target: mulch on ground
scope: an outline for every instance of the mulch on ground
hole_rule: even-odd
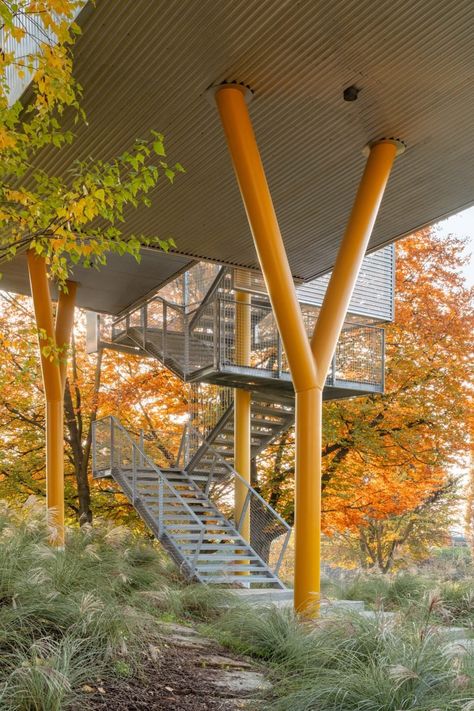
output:
[[[173,633],[163,637],[163,643],[144,658],[139,674],[133,677],[93,680],[82,687],[82,698],[75,711],[166,711],[233,711],[239,709],[256,709],[260,706],[257,700],[258,690],[251,688],[254,681],[259,679],[261,672],[243,658],[233,655],[213,641],[205,639],[192,630],[176,625],[172,625]]]

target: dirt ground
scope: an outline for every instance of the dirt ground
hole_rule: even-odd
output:
[[[179,625],[164,625],[164,634],[160,645],[150,650],[138,675],[131,677],[92,681],[82,687],[82,698],[75,711],[146,711],[233,711],[239,709],[255,711],[261,707],[259,699],[269,686],[260,669],[245,659],[231,654],[214,642],[202,637],[192,629]]]

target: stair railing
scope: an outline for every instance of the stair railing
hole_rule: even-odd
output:
[[[118,482],[129,499],[160,539],[165,535],[171,540],[180,535],[170,531],[164,520],[164,498],[167,497],[167,506],[174,503],[191,518],[199,532],[196,548],[192,555],[182,554],[192,573],[195,569],[207,528],[160,469],[147,455],[140,445],[114,416],[108,416],[92,422],[93,435],[92,463],[93,477],[112,476]],[[139,480],[139,472],[155,475],[158,489],[158,516],[152,513],[147,505],[145,493],[150,493],[149,485]]]
[[[189,315],[183,306],[174,304],[159,296],[153,297],[136,309],[112,322],[112,341],[122,348],[131,347],[120,343],[131,343],[159,358],[172,370],[185,380],[191,375],[196,378],[199,372],[203,378],[208,371],[228,372],[268,378],[290,378],[289,367],[270,304],[258,300],[240,308],[249,308],[252,331],[250,365],[243,367],[238,363],[235,329],[236,301],[232,295],[221,293],[220,289],[228,272],[222,268],[199,307]],[[325,385],[364,391],[366,385],[370,385],[371,391],[382,392],[384,387],[384,329],[379,326],[347,322],[344,326],[339,338]],[[318,312],[307,307],[303,314],[308,333],[312,333]]]
[[[203,487],[207,497],[228,520],[232,520],[237,531],[242,533],[246,517],[250,518],[250,545],[275,575],[277,575],[289,543],[292,528],[248,482],[236,471],[232,465],[219,454],[191,424],[187,422],[183,434],[183,441],[192,438],[199,442],[200,450],[200,456],[193,459],[186,469],[188,474],[192,479],[194,469],[205,460],[208,476]],[[239,520],[235,521],[233,508],[235,488],[237,484],[247,489]],[[271,548],[273,543],[277,538],[279,543],[277,552],[272,552]],[[183,451],[187,445],[183,444]]]
[[[221,267],[209,289],[197,309],[194,310],[190,315],[189,328],[191,329],[199,318],[201,314],[206,307],[213,299],[222,285],[224,280],[228,273],[228,269],[224,267]]]
[[[170,365],[174,361],[178,366],[178,375],[185,377],[188,371],[187,341],[189,331],[185,309],[182,305],[175,304],[160,296],[155,296],[134,310],[114,320],[111,325],[112,342],[120,342],[121,337],[126,336],[145,351],[150,351],[150,344],[157,353],[160,359]],[[177,333],[182,334],[182,347],[179,351],[169,346],[170,337]],[[133,335],[134,330],[138,332],[138,336]],[[157,356],[152,351],[151,355]]]

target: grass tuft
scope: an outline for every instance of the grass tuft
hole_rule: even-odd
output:
[[[270,665],[274,688],[274,699],[264,707],[270,711],[398,711],[409,709],[420,711],[465,711],[474,706],[474,649],[469,641],[449,642],[440,629],[435,616],[437,606],[426,601],[424,612],[411,619],[403,614],[388,618],[382,612],[369,617],[340,609],[313,622],[301,621],[289,610],[272,607],[254,609],[236,607],[223,615],[214,626],[219,639],[233,649],[264,660]]]
[[[45,520],[44,505],[30,500],[22,510],[16,512],[2,502],[0,509],[0,690],[0,708],[4,711],[53,711],[69,708],[78,695],[82,684],[123,667],[133,671],[153,635],[153,610],[144,601],[144,595],[178,583],[176,572],[170,573],[170,567],[157,546],[144,542],[127,529],[105,523],[67,531],[65,551],[49,546],[50,531]]]

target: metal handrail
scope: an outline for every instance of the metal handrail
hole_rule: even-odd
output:
[[[129,487],[126,482],[121,481],[119,474],[113,474],[115,445],[114,428],[118,429],[132,447],[132,461],[133,469],[132,478],[134,482],[132,493],[132,499],[135,504],[141,503],[141,499],[134,496],[136,483],[136,451],[141,462],[147,463],[150,467],[140,466],[147,471],[152,470],[158,475],[158,480],[162,487],[166,487],[167,491],[172,492],[175,498],[180,504],[192,517],[197,522],[199,529],[196,535],[198,540],[191,554],[186,554],[181,551],[181,555],[193,574],[199,571],[198,563],[207,530],[206,526],[201,522],[172,485],[161,470],[145,453],[137,442],[135,442],[130,433],[115,417],[111,415],[99,419],[93,423],[93,469],[97,472],[97,452],[96,427],[105,424],[110,435],[110,472],[122,486],[126,492]],[[256,551],[252,550],[252,558],[257,560],[262,568],[275,575],[281,562],[287,543],[286,539],[285,545],[280,554],[274,571],[259,555]],[[152,514],[146,510],[146,500],[143,510],[139,510],[143,518],[148,521],[153,528],[155,520]],[[209,499],[206,506],[210,510],[214,510],[217,516],[222,517],[222,513]],[[230,533],[239,534],[239,529],[228,522]],[[159,524],[160,537],[167,528],[161,520]],[[160,513],[163,509],[163,490],[160,494]],[[172,540],[178,534],[170,532],[168,537]],[[122,474],[122,468],[119,461],[118,471]]]
[[[185,379],[202,369],[212,367],[219,370],[234,366],[241,367],[234,359],[235,336],[232,309],[238,304],[233,294],[220,294],[219,288],[228,271],[224,268],[218,274],[197,310],[189,314],[183,306],[172,303],[160,296],[154,296],[137,309],[114,320],[111,325],[113,339],[118,328],[127,332],[135,315],[140,311],[140,323],[136,327],[142,331],[140,339],[129,334],[133,342],[146,351],[148,339],[161,352],[160,356],[164,361],[169,356],[176,365],[178,374]],[[344,325],[333,356],[327,380],[328,385],[338,386],[348,382],[367,383],[383,390],[384,370],[384,329],[377,325],[353,322]],[[275,322],[266,320],[273,315],[271,304],[250,304],[253,328],[259,324],[265,322],[254,344],[252,352],[256,359],[249,367],[256,375],[260,371],[287,378],[290,374],[279,332]],[[169,318],[171,311],[175,316],[183,319],[182,329],[183,335],[182,354],[169,350],[168,336],[171,332]],[[149,312],[150,304],[161,304],[162,322],[162,339],[159,346],[146,336],[154,317]],[[354,333],[354,346],[361,346],[359,354],[355,348],[351,359],[349,342]],[[198,331],[204,317],[209,322],[203,331]],[[357,377],[343,377],[350,371],[360,373]],[[372,363],[369,367],[367,354],[370,349],[372,354]],[[203,345],[208,345],[208,351],[201,352]],[[361,331],[360,339],[356,334]],[[266,350],[272,355],[265,355]]]
[[[188,465],[186,471],[192,478],[192,471],[207,451],[212,454],[214,463],[216,461],[223,465],[231,475],[233,480],[241,482],[247,490],[245,501],[239,520],[235,522],[236,530],[240,533],[242,524],[252,496],[256,498],[266,511],[268,511],[278,523],[287,532],[280,535],[285,535],[285,539],[276,564],[273,571],[275,575],[277,575],[290,539],[292,528],[273,508],[235,469],[229,462],[222,457],[202,435],[190,423],[186,423],[183,433],[182,441],[189,436],[190,433],[197,437],[201,442],[202,453]],[[206,486],[206,490],[209,491],[216,466],[212,465]]]
[[[374,332],[383,334],[384,330],[383,327],[372,324],[353,322],[351,321],[344,324],[341,333],[344,332],[351,331],[363,328]],[[214,301],[217,301],[220,305],[224,304],[229,305],[237,305],[238,303],[235,297],[231,295],[221,295],[217,294],[214,299],[206,299],[206,305],[208,305]],[[265,316],[273,312],[272,306],[269,304],[258,303],[258,305],[248,304],[248,308],[266,312]],[[189,323],[190,329],[194,327],[195,323],[201,315],[202,312],[201,305],[198,310],[194,312],[192,321]],[[275,324],[276,333],[278,341],[281,345],[281,339]],[[260,319],[263,320],[264,316]]]
[[[188,370],[187,348],[187,344],[189,329],[186,322],[187,316],[185,308],[181,305],[175,304],[160,296],[154,296],[149,299],[143,304],[127,314],[120,317],[114,320],[111,325],[112,340],[114,339],[117,326],[125,331],[129,331],[131,325],[130,322],[135,314],[140,313],[140,324],[136,327],[141,333],[140,340],[129,334],[130,339],[146,352],[150,352],[147,346],[148,340],[148,332],[154,329],[151,325],[152,321],[149,314],[149,306],[160,302],[161,306],[163,319],[161,333],[162,333],[161,352],[161,356],[164,361],[169,355],[178,362],[179,370],[179,374],[185,378]],[[168,352],[167,342],[170,331],[168,317],[169,312],[183,318],[183,325],[184,347],[183,351],[184,365],[182,365],[176,357],[176,353]]]
[[[228,269],[225,267],[221,267],[218,273],[206,294],[196,310],[192,314],[192,316],[189,322],[189,327],[190,331],[204,309],[211,301],[228,273]]]
[[[201,532],[205,532],[206,528],[179,493],[169,481],[159,467],[150,459],[146,453],[133,439],[117,418],[112,415],[95,420],[92,424],[94,445],[93,452],[93,468],[96,469],[97,461],[96,440],[95,433],[98,425],[110,421],[110,465],[111,474],[113,474],[114,453],[115,449],[114,445],[113,428],[117,428],[126,438],[133,449],[133,452],[137,451],[140,457],[140,461],[149,466],[142,469],[148,468],[156,474],[161,481],[183,507],[186,511],[197,524]],[[161,520],[160,525],[165,529],[167,528]],[[132,495],[135,501],[135,491],[132,491]],[[134,461],[135,466],[137,461]]]
[[[290,531],[293,529],[248,482],[235,470],[233,466],[218,453],[202,436],[190,423],[186,423],[185,427],[186,427],[199,437],[206,449],[210,450],[217,460],[219,461],[232,473],[233,477],[242,482],[248,490],[249,490],[263,503],[266,508],[270,509],[282,525]]]
[[[128,312],[119,316],[112,321],[111,326],[112,328],[117,324],[130,318],[134,313],[145,310],[151,304],[158,301],[174,309],[182,311],[184,314],[185,308],[183,305],[174,303],[158,295],[156,295],[151,297],[141,304],[135,308]]]

